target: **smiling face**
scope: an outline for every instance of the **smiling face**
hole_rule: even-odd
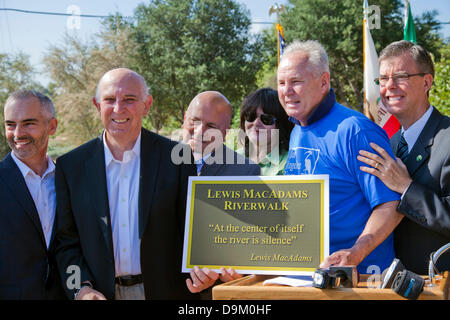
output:
[[[203,152],[207,153],[222,145],[226,135],[226,130],[230,128],[232,113],[231,107],[227,99],[217,92],[212,91],[208,91],[199,94],[193,99],[188,108],[183,125],[183,142],[189,144],[194,152],[194,156],[207,155]]]
[[[427,93],[431,87],[433,79],[432,74],[426,74],[423,76],[413,76],[406,80],[396,83],[392,78],[393,75],[400,74],[414,74],[422,72],[417,65],[409,53],[407,52],[401,55],[384,59],[380,63],[380,76],[385,76],[390,77],[386,84],[380,86],[380,93],[382,102],[389,112],[397,117],[405,129],[406,129],[423,115],[429,105]]]
[[[292,117],[300,121],[301,125],[307,125],[307,121],[309,117],[329,91],[329,72],[324,72],[319,76],[313,72],[308,61],[309,59],[307,54],[301,51],[291,53],[283,58],[279,65],[277,74],[278,82],[278,94],[280,101],[288,116]]]
[[[44,112],[39,100],[35,97],[31,97],[24,99],[16,99],[6,105],[4,110],[5,126],[5,133],[8,144],[15,155],[26,164],[31,167],[31,163],[42,161],[46,161],[46,156],[49,136],[55,134],[57,125],[56,119],[48,115]]]
[[[255,146],[259,146],[261,144],[268,145],[266,146],[271,146],[271,130],[276,129],[276,122],[270,125],[266,125],[260,120],[260,115],[264,113],[261,107],[256,108],[256,118],[252,122],[245,120],[244,129],[245,127],[245,132],[248,137],[249,141]],[[260,141],[260,139],[265,139],[265,141]],[[265,132],[262,130],[266,130]]]
[[[137,74],[127,69],[115,69],[105,74],[99,83],[98,90],[98,96],[94,99],[94,103],[99,113],[106,132],[107,141],[117,144],[126,149],[132,148],[141,130],[143,117],[147,115],[152,102],[152,96],[146,94],[143,81],[139,78]]]

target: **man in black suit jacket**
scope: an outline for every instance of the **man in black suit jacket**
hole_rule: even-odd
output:
[[[391,145],[394,152],[398,157],[396,161],[387,156],[383,149],[375,145],[374,149],[379,155],[361,151],[361,160],[373,168],[362,167],[363,171],[369,172],[379,177],[389,188],[403,194],[397,210],[406,216],[394,231],[394,245],[397,256],[407,269],[419,274],[428,274],[428,260],[431,253],[450,242],[450,118],[443,115],[429,103],[428,96],[434,78],[434,68],[430,55],[420,46],[407,41],[397,41],[388,46],[380,53],[380,91],[382,100],[388,111],[397,117],[403,128],[391,138]],[[450,254],[445,254],[438,260],[437,267],[441,271],[450,269]]]
[[[78,299],[143,299],[142,286],[146,299],[187,299],[195,297],[186,288],[181,266],[185,209],[188,175],[195,175],[194,164],[175,165],[171,158],[171,150],[176,143],[142,128],[142,118],[147,114],[152,102],[152,96],[148,94],[145,80],[138,74],[130,70],[121,68],[108,71],[99,82],[94,103],[100,114],[105,130],[101,136],[58,158],[56,173],[57,201],[56,256],[62,279],[68,279],[71,275],[67,271],[71,265],[80,270],[80,289],[65,287],[67,294]],[[129,295],[127,290],[133,288],[139,290]]]
[[[232,113],[231,105],[227,98],[219,92],[215,91],[204,91],[195,96],[189,105],[183,124],[183,142],[189,145],[193,152],[197,167],[197,174],[200,176],[241,176],[260,175],[260,167],[256,164],[232,150],[224,145],[226,134],[231,125]],[[198,293],[214,285],[219,278],[220,281],[227,282],[243,276],[231,268],[227,270],[222,267],[220,275],[208,268],[199,269],[196,265],[190,273],[191,279],[186,279],[186,285],[192,293]],[[210,299],[210,291],[209,291],[202,298]]]
[[[53,104],[49,98],[36,91],[27,90],[14,92],[8,99],[4,107],[5,132],[8,143],[12,151],[0,163],[0,200],[2,204],[0,208],[0,300],[7,299],[64,299],[65,297],[60,280],[56,271],[52,252],[53,224],[55,213],[54,174],[54,165],[51,159],[47,155],[47,148],[49,136],[55,133],[57,125]]]

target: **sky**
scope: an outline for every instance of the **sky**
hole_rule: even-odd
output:
[[[71,17],[30,14],[8,11],[0,11],[0,53],[15,53],[22,52],[28,55],[32,64],[39,72],[38,81],[45,85],[48,81],[42,63],[42,59],[49,47],[62,42],[64,33],[68,32],[76,35],[83,40],[88,40],[101,29],[101,19],[89,18],[81,18],[78,25]],[[12,8],[26,10],[71,13],[78,9],[80,14],[103,15],[119,12],[125,16],[131,16],[137,5],[147,1],[141,0],[43,0],[36,1],[27,0],[0,0],[0,8]],[[252,31],[257,32],[263,28],[271,27],[267,24],[261,24],[257,22],[273,22],[277,19],[275,14],[269,15],[269,8],[276,3],[285,4],[287,0],[241,0],[237,2],[244,4],[250,11],[252,22]],[[439,11],[438,20],[442,22],[450,22],[450,0],[410,0],[413,16],[421,15],[425,11],[435,9]],[[441,33],[446,37],[450,37],[450,25],[442,25]],[[369,0],[369,5],[376,4],[376,0]],[[361,11],[363,1],[361,0]]]

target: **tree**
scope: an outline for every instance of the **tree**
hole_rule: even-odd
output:
[[[0,54],[0,103],[1,107],[0,118],[1,123],[0,138],[0,158],[3,158],[10,150],[5,138],[4,127],[4,115],[3,108],[8,96],[18,89],[33,89],[43,91],[42,86],[35,82],[33,78],[35,71],[30,64],[29,57],[22,53],[16,54]]]
[[[256,88],[255,83],[255,75],[261,66],[262,60],[259,54],[260,39],[249,35],[250,23],[249,12],[233,0],[216,1],[212,0],[153,0],[147,5],[141,5],[135,10],[132,36],[137,46],[133,59],[133,68],[146,78],[155,101],[150,111],[150,118],[156,131],[160,130],[170,117],[174,118],[179,125],[182,123],[185,111],[193,97],[203,90],[216,90],[222,92],[235,106],[240,106],[243,97]]]
[[[290,0],[285,13],[281,15],[281,22],[288,43],[295,39],[304,40],[317,40],[324,46],[327,51],[330,63],[331,84],[336,91],[337,99],[344,104],[360,111],[363,111],[363,31],[363,16],[362,1],[346,0],[337,1],[321,0]],[[381,10],[381,28],[370,30],[378,52],[391,42],[403,39],[403,3],[399,0],[379,0],[375,3]],[[439,47],[443,44],[438,35],[439,25],[435,19],[437,12],[426,12],[419,18],[415,18],[415,22],[418,42],[438,57]],[[268,48],[276,57],[276,44],[272,48]],[[271,34],[274,38],[275,30]],[[267,45],[272,41],[266,41]]]
[[[442,48],[441,52],[441,57],[439,61],[435,63],[435,76],[433,85],[431,89],[430,96],[430,103],[438,109],[444,114],[450,117],[450,44],[447,43],[445,47]]]

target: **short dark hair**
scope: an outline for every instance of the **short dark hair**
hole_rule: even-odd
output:
[[[429,53],[421,46],[405,40],[400,40],[402,41],[397,41],[390,44],[381,51],[379,58],[379,62],[381,63],[381,61],[392,57],[397,57],[405,53],[405,52],[409,52],[411,56],[420,70],[420,72],[429,73],[434,77],[435,73],[434,66],[432,59]]]
[[[288,117],[284,109],[281,105],[278,96],[278,92],[271,88],[261,88],[249,94],[243,101],[240,114],[240,129],[245,132],[245,117],[247,114],[256,113],[257,108],[261,107],[264,113],[272,115],[276,118],[275,124],[277,129],[279,129],[279,150],[289,150],[289,144],[290,134],[294,125],[293,123],[289,121]],[[248,138],[245,134],[245,142],[240,141],[244,143],[246,157],[248,156],[249,148]]]

